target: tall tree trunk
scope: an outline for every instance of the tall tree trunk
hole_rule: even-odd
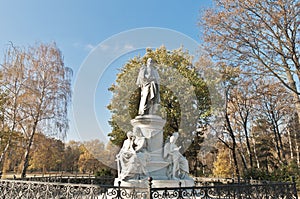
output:
[[[299,142],[298,144],[299,139],[298,130],[295,130],[295,146],[296,150],[295,148],[297,161],[298,168],[300,168],[300,157]]]
[[[244,168],[244,170],[247,170],[248,166],[245,154],[245,151],[243,145],[242,137],[240,134],[238,137],[240,145],[240,149],[238,149],[238,152],[241,158]]]
[[[285,165],[286,163],[286,156],[283,144],[282,139],[279,128],[278,122],[277,121],[273,121],[275,122],[275,126],[278,139],[281,153],[282,155],[282,159],[284,163]]]
[[[235,172],[238,179],[238,182],[240,182],[240,175],[238,163],[237,159],[236,148],[236,143],[234,139],[232,150],[232,152],[235,168]]]
[[[243,152],[241,151],[239,151],[239,153],[241,157],[242,162],[244,167],[244,170],[247,170],[248,169],[247,164],[246,158]]]
[[[296,92],[292,92],[292,95],[294,100],[295,108],[297,113],[298,119],[298,123],[300,126],[300,97],[296,91],[298,91],[296,84],[296,83],[290,70],[286,70],[287,77],[289,84],[289,86]],[[299,129],[295,130],[295,142],[296,150],[297,164],[299,168],[300,166],[300,154],[299,148],[297,132],[298,130]],[[299,72],[298,74],[297,72],[298,76],[298,81],[300,77],[300,76]],[[298,66],[298,72],[299,70],[299,64]]]
[[[290,152],[291,160],[294,160],[294,155],[293,146],[291,134],[290,130],[288,129],[287,131],[288,135],[288,139]]]
[[[295,131],[295,150],[296,154],[297,162],[298,167],[300,167],[300,156],[299,141],[300,140],[299,131],[297,128]],[[298,98],[298,101],[295,103],[298,117],[298,125],[296,126],[300,126],[300,103],[299,96],[297,96],[295,94],[294,98],[298,97],[296,98]]]
[[[259,169],[260,168],[260,164],[258,159],[256,147],[256,143],[255,138],[252,138],[253,146],[254,155],[256,163],[257,168]]]
[[[247,115],[243,122],[243,126],[245,134],[246,139],[247,151],[249,157],[250,165],[251,170],[253,167],[253,160],[251,147],[248,131],[247,127],[247,123],[248,119],[247,121],[248,113]]]
[[[0,156],[0,168],[2,168],[3,163],[4,165],[5,156],[11,144],[11,139],[12,139],[10,134],[9,140],[7,142],[5,147]]]
[[[227,129],[232,140],[232,147],[229,148],[231,149],[234,163],[235,171],[237,177],[239,182],[240,182],[240,174],[238,164],[236,151],[237,149],[236,150],[237,145],[235,137],[233,130],[231,126],[230,120],[228,114],[226,109],[225,117]]]
[[[300,124],[300,96],[296,93],[298,92],[292,92],[293,99],[294,101],[295,107],[298,117],[298,124]],[[294,91],[298,91],[295,80],[293,79],[293,75],[292,75],[290,70],[287,70],[286,72],[288,81],[290,86]],[[300,79],[300,76],[298,72],[299,77]]]
[[[279,161],[282,162],[282,159],[280,147],[278,135],[276,131],[275,125],[272,120],[272,129],[274,130],[272,130],[274,134],[274,140],[275,150],[276,150]]]
[[[4,149],[1,154],[0,158],[0,168],[2,168],[1,166],[3,166],[5,161],[6,154],[9,149],[11,145],[13,133],[15,131],[16,123],[15,119],[14,119],[13,123],[13,125],[10,131],[8,140]],[[14,110],[14,118],[15,118],[16,118],[16,113]]]
[[[22,168],[21,173],[21,178],[25,178],[26,176],[27,169],[29,165],[29,156],[30,150],[33,140],[34,134],[32,133],[29,138],[28,141],[24,156]]]
[[[21,174],[21,178],[25,178],[26,177],[26,173],[29,165],[29,159],[30,151],[33,141],[33,140],[36,130],[38,122],[37,119],[34,124],[33,128],[28,140],[27,145],[24,156],[22,168]]]

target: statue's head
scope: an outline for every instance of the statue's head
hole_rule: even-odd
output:
[[[134,136],[133,132],[132,131],[128,131],[127,133],[127,137],[130,138]]]
[[[173,135],[174,137],[178,138],[179,137],[179,133],[178,132],[174,132]]]
[[[179,136],[178,132],[174,132],[170,138],[170,142],[173,143],[175,143],[177,139]]]
[[[149,66],[153,65],[153,61],[152,58],[148,58],[147,61],[147,66]]]

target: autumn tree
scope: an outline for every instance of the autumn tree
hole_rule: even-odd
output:
[[[253,91],[253,87],[251,85],[253,82],[245,77],[243,81],[239,81],[239,85],[238,85],[231,91],[230,108],[231,109],[229,113],[232,120],[233,120],[235,129],[239,143],[239,153],[245,170],[254,168],[253,157],[253,152],[251,140],[251,135],[249,127],[251,123],[251,118],[253,114],[253,104],[255,100],[255,95]]]
[[[22,130],[20,125],[26,118],[22,112],[22,107],[21,96],[24,92],[26,77],[24,74],[25,53],[23,49],[17,47],[12,44],[10,44],[4,55],[4,60],[1,66],[1,77],[0,81],[1,93],[1,126],[2,136],[1,144],[3,145],[3,149],[1,150],[0,163],[1,166],[4,162],[6,154],[9,150],[14,139],[14,134],[18,131]]]
[[[266,174],[274,172],[278,169],[292,162],[287,159],[287,150],[296,151],[297,142],[292,141],[292,137],[288,134],[287,130],[290,119],[294,113],[293,109],[292,96],[280,83],[271,78],[267,81],[262,79],[256,79],[250,76],[250,78],[240,73],[238,68],[224,67],[222,73],[225,78],[223,83],[225,92],[224,97],[225,107],[219,112],[223,117],[219,119],[222,127],[218,134],[219,140],[231,150],[232,158],[236,170],[235,174],[239,171],[241,175],[245,175],[253,178],[257,177],[254,171],[258,171],[257,169]],[[286,148],[290,145],[290,149]],[[289,145],[288,140],[291,140]]]
[[[17,117],[9,123],[12,125],[16,125],[24,135],[26,139],[25,153],[23,159],[23,164],[21,173],[21,177],[25,177],[27,169],[29,165],[29,155],[34,136],[36,132],[42,132],[51,135],[64,135],[68,128],[68,108],[71,96],[70,79],[72,74],[71,69],[64,66],[62,55],[55,43],[50,44],[41,44],[10,53],[10,50],[6,55],[7,57],[2,65],[1,71],[4,76],[10,77],[5,84],[14,89],[7,89],[8,92],[15,97],[11,104],[11,110],[9,114],[13,115],[16,111]],[[17,88],[13,86],[17,84]]]
[[[206,10],[200,23],[204,31],[205,48],[217,63],[234,67],[239,66],[246,72],[260,75],[262,79],[269,75],[275,77],[287,89],[292,93],[296,111],[299,117],[300,113],[299,87],[298,85],[300,74],[299,49],[300,41],[299,43],[300,9],[300,4],[298,0],[280,0],[276,1],[266,0],[215,0],[215,7]]]
[[[269,125],[267,121],[263,119],[257,119],[257,120],[253,122],[252,133],[252,135],[254,143],[253,149],[254,148],[256,163],[256,167],[258,170],[262,170],[266,172],[267,173],[271,172],[272,169],[274,169],[274,165],[276,165],[276,150],[274,150],[274,144],[272,132],[270,132],[270,128],[268,128]],[[255,176],[250,176],[253,177]]]
[[[80,142],[72,141],[72,140],[65,144],[64,156],[62,164],[62,169],[63,167],[64,171],[73,173],[74,172],[78,172],[79,170],[79,166],[78,166],[80,154],[81,154],[80,147],[81,143]]]
[[[221,76],[219,77],[219,81],[221,81],[220,95],[222,96],[222,101],[224,105],[216,110],[215,111],[218,118],[217,122],[210,124],[211,128],[215,131],[219,141],[226,147],[231,151],[231,155],[234,168],[235,172],[234,173],[239,181],[240,177],[240,168],[238,158],[238,136],[237,132],[236,123],[234,116],[236,114],[235,103],[235,94],[234,92],[239,81],[239,77],[240,73],[239,68],[233,68],[223,65],[219,68]]]
[[[44,175],[47,171],[59,171],[62,166],[62,162],[64,161],[63,156],[64,158],[64,143],[60,140],[54,138],[48,137],[47,138],[44,134],[38,133],[36,133],[34,137],[34,141],[32,146],[30,160],[29,169],[32,170],[38,171],[42,171]]]
[[[79,169],[82,173],[86,173],[86,172],[90,173],[94,173],[99,170],[101,164],[85,146],[85,145],[82,144],[80,147],[80,151],[81,153],[79,157],[78,163]]]
[[[230,98],[231,92],[229,88],[226,88],[224,96],[225,96],[225,105],[223,113],[222,112],[224,119],[224,131],[222,131],[220,137],[219,135],[219,140],[229,149],[230,149],[233,159],[234,166],[236,177],[237,175],[238,181],[240,178],[240,170],[238,162],[238,149],[237,136],[235,130],[233,126],[234,120],[233,122],[230,116],[231,113],[229,109]]]
[[[295,107],[291,93],[286,90],[280,83],[273,80],[268,80],[270,81],[264,83],[261,81],[257,82],[257,93],[258,99],[260,103],[256,103],[256,119],[262,121],[266,121],[267,123],[265,131],[272,133],[270,136],[273,140],[274,144],[274,151],[276,151],[276,155],[277,159],[280,164],[288,164],[286,153],[287,151],[285,145],[285,138],[287,135],[286,129],[287,129],[288,122],[293,115],[294,109]]]
[[[101,160],[105,165],[110,167],[111,169],[112,167],[111,173],[115,173],[112,171],[115,171],[116,173],[117,167],[117,163],[115,158],[117,155],[119,151],[119,147],[115,146],[110,140],[106,145],[104,153],[102,154],[102,158],[100,158],[100,162]]]
[[[221,177],[226,178],[232,177],[234,174],[234,168],[231,156],[230,151],[228,148],[222,147],[224,148],[221,148],[217,156],[217,158],[215,162],[213,164],[213,175],[217,177]]]
[[[20,156],[20,154],[24,154],[24,147],[25,141],[22,133],[18,132],[13,132],[11,135],[11,142],[5,153],[4,159],[2,167],[3,177],[5,177],[5,174],[12,171],[16,173],[18,173],[20,170],[20,166],[22,162],[22,156]],[[4,138],[3,142],[5,145],[6,147],[7,145],[7,141],[6,143]]]
[[[107,149],[104,143],[97,139],[93,140],[91,140],[82,142],[79,147],[80,153],[80,155],[78,161],[78,165],[79,171],[84,172],[82,173],[90,172],[88,173],[99,174],[110,174],[114,173],[115,163],[115,158],[116,152],[114,152],[114,147],[111,147],[109,143],[108,146],[110,150],[107,150]],[[113,155],[111,154],[109,153],[113,153]]]

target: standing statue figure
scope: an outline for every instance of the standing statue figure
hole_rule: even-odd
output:
[[[184,179],[189,172],[189,168],[187,159],[182,155],[179,151],[181,147],[176,146],[176,142],[179,136],[178,132],[175,132],[167,141],[164,147],[164,157],[169,163],[168,171],[167,176],[171,179],[176,179],[181,178],[179,179]]]
[[[154,114],[160,101],[159,88],[159,81],[160,81],[158,72],[157,71],[153,66],[153,60],[150,58],[148,58],[146,67],[143,65],[140,69],[137,80],[136,84],[141,88],[141,95],[138,113],[140,115],[150,114]]]

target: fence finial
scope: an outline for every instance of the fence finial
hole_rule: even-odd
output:
[[[151,177],[149,177],[148,180],[149,184],[148,182],[149,188],[152,188],[152,182],[153,178]]]
[[[152,182],[153,178],[150,176],[148,179],[148,188],[147,199],[152,199]]]

